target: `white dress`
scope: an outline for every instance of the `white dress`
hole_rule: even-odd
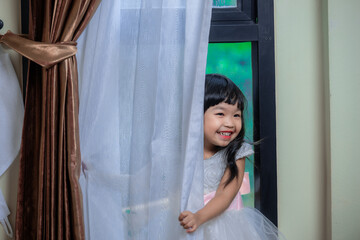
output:
[[[274,224],[269,220],[260,212],[254,208],[242,207],[241,193],[238,193],[230,207],[225,212],[204,224],[204,240],[266,240],[285,239]],[[204,198],[205,204],[210,200],[208,196],[213,196],[220,182],[226,167],[225,151],[221,150],[211,157],[204,160]],[[236,159],[246,157],[253,154],[252,146],[246,143],[245,142],[236,154]]]

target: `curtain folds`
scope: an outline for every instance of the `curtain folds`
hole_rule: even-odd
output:
[[[174,0],[170,1],[156,0],[103,0],[93,18],[78,41],[79,81],[80,104],[79,115],[80,140],[83,166],[80,181],[83,192],[86,231],[87,239],[193,239],[202,240],[201,228],[193,234],[186,234],[177,219],[181,211],[186,209],[194,211],[203,206],[203,133],[202,129],[203,117],[203,97],[206,60],[211,11],[211,1],[197,0]]]
[[[26,89],[25,112],[21,147],[20,152],[20,170],[15,235],[17,239],[85,239],[84,230],[81,190],[78,181],[81,166],[78,123],[78,94],[77,63],[74,55],[76,51],[75,42],[96,10],[100,0],[32,0],[29,2],[30,12],[29,41],[10,33],[0,36],[0,41],[42,66],[29,62],[28,79]]]

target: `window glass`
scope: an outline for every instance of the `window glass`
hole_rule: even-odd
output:
[[[233,8],[237,7],[237,0],[213,0],[213,8]]]
[[[252,142],[253,140],[253,106],[252,71],[251,42],[242,42],[240,43],[209,43],[208,50],[206,73],[217,73],[222,74],[230,78],[242,91],[247,99],[248,103],[247,108],[244,112],[246,131],[246,139]],[[254,207],[254,156],[252,156],[246,160],[246,167],[245,172],[249,172],[251,190],[250,194],[243,195],[244,206]]]

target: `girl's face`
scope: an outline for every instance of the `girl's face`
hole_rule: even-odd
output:
[[[218,104],[207,109],[204,115],[204,151],[211,152],[215,152],[218,147],[226,147],[230,142],[236,138],[240,131],[242,127],[241,112],[237,107],[237,103],[233,105],[223,102]]]

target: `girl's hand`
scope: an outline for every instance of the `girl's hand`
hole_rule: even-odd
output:
[[[194,232],[200,225],[221,214],[228,208],[241,187],[242,181],[244,174],[245,162],[245,158],[236,160],[236,164],[238,168],[238,177],[234,179],[225,187],[225,184],[230,174],[230,170],[226,169],[224,174],[213,198],[201,209],[194,213],[187,211],[182,212],[179,216],[180,225],[190,233]]]
[[[189,211],[183,211],[179,216],[178,220],[180,221],[180,225],[184,227],[183,228],[187,230],[187,233],[191,233],[195,231],[200,225],[201,224],[200,221],[199,217],[195,212],[195,214]]]

